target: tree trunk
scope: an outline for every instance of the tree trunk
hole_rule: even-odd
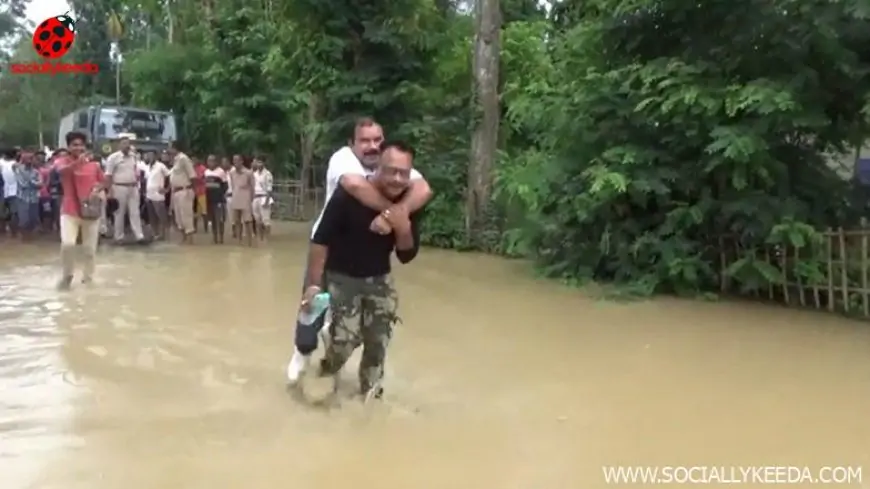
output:
[[[165,11],[167,26],[167,44],[173,44],[174,38],[174,27],[175,21],[172,10],[171,2],[167,1],[164,3],[165,7]]]
[[[37,110],[38,146],[39,150],[43,150],[45,146],[44,135],[44,128],[42,110]]]
[[[120,50],[118,54],[118,59],[115,65],[115,92],[116,104],[119,105],[121,104],[121,68],[121,55]]]
[[[318,95],[312,94],[309,98],[307,106],[307,112],[304,120],[300,142],[301,150],[300,185],[302,205],[307,203],[309,185],[313,179],[313,169],[314,153],[316,145],[316,126],[318,120],[320,101]]]
[[[468,186],[466,196],[466,232],[471,244],[479,245],[491,196],[492,173],[497,151],[500,113],[498,90],[499,81],[500,39],[501,18],[499,0],[475,0],[475,33],[473,59],[473,90],[474,102],[473,131],[471,147],[471,157],[468,170]]]

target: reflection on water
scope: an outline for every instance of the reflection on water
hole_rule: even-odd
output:
[[[45,290],[56,278],[47,267],[22,264],[20,267],[4,271],[0,277],[0,475],[2,481],[26,481],[35,479],[40,473],[42,463],[60,450],[74,447],[76,439],[68,433],[76,394],[75,389],[67,383],[66,369],[60,353],[66,337],[58,328],[57,320],[67,306],[53,294],[48,294]]]
[[[398,272],[403,320],[388,358],[385,404],[364,407],[351,401],[332,411],[310,408],[286,395],[282,372],[292,344],[293,311],[298,296],[306,230],[301,226],[291,236],[262,249],[203,246],[186,249],[164,245],[145,250],[107,250],[101,257],[97,283],[62,295],[49,289],[55,278],[54,249],[7,246],[0,254],[0,485],[10,489],[233,489],[370,487],[383,489],[477,487],[516,489],[605,487],[601,465],[863,465],[870,471],[870,424],[865,410],[870,401],[870,328],[840,318],[753,305],[700,303],[667,299],[623,305],[587,300],[577,292],[527,278],[520,265],[493,258],[425,249],[418,261]],[[355,381],[355,357],[345,373],[348,386]]]

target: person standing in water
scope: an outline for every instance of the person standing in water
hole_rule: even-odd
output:
[[[100,202],[100,206],[105,206],[105,197],[103,193],[106,188],[106,179],[98,158],[87,158],[85,154],[87,138],[84,134],[77,132],[69,132],[65,137],[69,155],[60,157],[55,164],[61,178],[62,194],[60,225],[62,274],[58,287],[63,290],[69,289],[73,281],[77,241],[80,235],[84,250],[83,283],[92,282],[95,265],[95,259],[99,238],[99,214],[102,209],[96,208],[96,213],[82,211],[83,206]]]
[[[16,215],[17,206],[18,186],[15,169],[18,164],[18,159],[19,151],[16,149],[7,149],[0,160],[0,178],[2,178],[3,188],[3,221],[4,232],[7,224],[10,236],[15,237],[18,235],[18,219]]]
[[[17,180],[18,193],[16,214],[18,218],[18,227],[21,233],[22,240],[30,240],[39,227],[40,219],[39,195],[42,184],[39,170],[35,165],[35,157],[32,151],[26,150],[21,152],[19,159],[19,164],[14,168]]]
[[[177,228],[175,217],[172,206],[172,195],[169,176],[167,176],[165,180],[165,186],[166,190],[165,195],[165,203],[164,201],[168,223],[168,230],[165,239],[169,237],[169,232],[173,227]],[[159,159],[166,167],[169,172],[171,172],[172,166],[172,160],[167,150],[162,150],[159,156]]]
[[[51,206],[52,222],[51,231],[55,231],[59,233],[59,225],[62,197],[62,184],[60,174],[56,166],[56,162],[65,157],[69,156],[68,150],[64,148],[60,148],[54,152],[51,156],[48,164],[49,170],[48,176],[49,180],[49,191],[51,198]]]
[[[223,169],[227,179],[227,189],[225,195],[225,200],[226,218],[225,222],[230,220],[229,212],[232,202],[232,186],[230,180],[230,173],[233,168],[232,162],[227,156],[221,157],[220,168]],[[235,238],[235,232],[233,232],[233,238]],[[230,223],[231,227],[232,229],[232,223]]]
[[[415,212],[427,204],[433,195],[430,187],[422,175],[415,169],[411,170],[409,188],[400,201],[396,203],[387,198],[368,180],[374,173],[380,160],[380,149],[384,139],[383,128],[371,118],[362,118],[356,121],[349,144],[335,152],[329,160],[326,178],[326,205],[340,187],[368,207],[381,213],[389,209],[394,209],[401,215]],[[290,384],[295,383],[310,364],[311,353],[317,348],[316,333],[313,343],[305,339],[303,332],[296,330],[294,351],[287,368],[287,379]],[[391,232],[389,224],[382,215],[377,213],[371,224],[371,232],[379,234],[387,234]],[[328,324],[329,312],[316,320],[312,326],[318,331]],[[314,224],[311,235],[315,234],[324,214],[322,210],[320,215]]]
[[[51,181],[51,165],[46,160],[46,154],[43,150],[36,153],[36,161],[35,166],[39,172],[41,185],[39,192],[39,224],[40,230],[43,234],[47,234],[51,232],[54,219],[52,207],[50,187]]]
[[[153,241],[153,230],[154,226],[148,209],[147,188],[147,177],[150,166],[145,160],[151,152],[147,151],[141,152],[135,151],[137,162],[137,170],[139,186],[139,197],[140,195],[139,212],[143,226],[148,226],[151,231],[148,239]]]
[[[194,183],[195,202],[194,205],[194,217],[195,215],[194,226],[195,232],[198,232],[200,222],[204,232],[208,232],[207,205],[207,195],[205,184],[205,173],[207,169],[207,165],[201,162],[198,157],[194,168],[198,179]]]
[[[319,225],[311,239],[307,284],[300,305],[305,309],[315,296],[325,290],[329,292],[332,318],[329,343],[320,365],[319,375],[335,377],[358,346],[364,346],[359,368],[360,393],[367,398],[380,398],[383,393],[382,381],[387,350],[397,318],[398,295],[391,275],[391,256],[394,252],[401,263],[407,264],[417,256],[419,245],[421,212],[417,211],[409,214],[401,206],[381,212],[369,208],[339,187],[324,209]],[[390,202],[399,202],[409,189],[414,153],[408,145],[397,142],[384,144],[380,163],[372,179],[373,186]],[[372,233],[370,227],[373,220],[381,215],[392,228],[389,234]]]
[[[244,158],[238,154],[233,155],[231,161],[224,157],[222,165],[227,174],[228,182],[228,188],[226,198],[228,213],[228,220],[230,221],[231,227],[232,238],[235,239],[239,238],[241,230],[233,221],[229,211],[233,208],[232,196],[233,188],[232,178],[233,170],[238,164],[244,166]]]
[[[273,203],[272,193],[273,189],[273,177],[271,172],[266,167],[263,157],[255,157],[253,161],[253,170],[255,183],[254,192],[254,198],[252,205],[253,216],[258,238],[263,241],[267,238],[270,233],[271,225],[271,211]]]
[[[156,159],[155,154],[149,151],[144,155],[145,163],[147,166],[145,177],[146,191],[146,207],[152,232],[155,240],[163,240],[167,238],[169,230],[169,222],[166,201],[167,188],[166,181],[169,175],[169,170],[165,164],[161,161]]]
[[[185,153],[179,151],[178,142],[172,142],[167,151],[172,161],[169,179],[172,193],[171,197],[173,214],[178,228],[182,234],[182,244],[192,244],[195,232],[194,223],[194,197],[193,184],[196,180],[196,174],[193,163]]]
[[[246,168],[240,156],[237,160],[234,156],[234,166],[229,175],[229,183],[231,187],[232,198],[231,205],[229,209],[231,217],[232,226],[240,231],[237,236],[240,244],[243,242],[243,235],[247,237],[248,246],[253,246],[253,228],[252,203],[254,195],[255,180],[252,171]]]
[[[125,238],[125,218],[129,218],[129,222],[136,241],[141,242],[145,240],[142,225],[140,210],[139,171],[139,162],[132,149],[129,135],[121,135],[119,143],[119,149],[108,157],[106,163],[106,175],[111,186],[111,195],[117,202],[117,208],[114,213],[113,226],[115,243],[122,243]]]
[[[207,219],[212,229],[213,239],[215,244],[223,244],[224,240],[224,230],[226,218],[226,197],[228,185],[226,172],[219,166],[215,155],[209,155],[207,159],[207,168],[204,174],[206,191]]]

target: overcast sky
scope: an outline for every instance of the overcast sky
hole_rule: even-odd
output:
[[[35,25],[48,18],[61,15],[70,10],[67,0],[34,0],[29,3],[26,14],[27,18]]]

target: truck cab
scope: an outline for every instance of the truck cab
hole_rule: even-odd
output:
[[[85,133],[93,144],[94,150],[105,156],[113,151],[118,140],[122,134],[134,134],[132,144],[140,151],[161,151],[167,148],[170,142],[178,138],[175,115],[170,112],[115,105],[94,105],[79,109],[63,117],[60,121],[58,135],[58,147],[66,147],[65,136],[70,130]]]

